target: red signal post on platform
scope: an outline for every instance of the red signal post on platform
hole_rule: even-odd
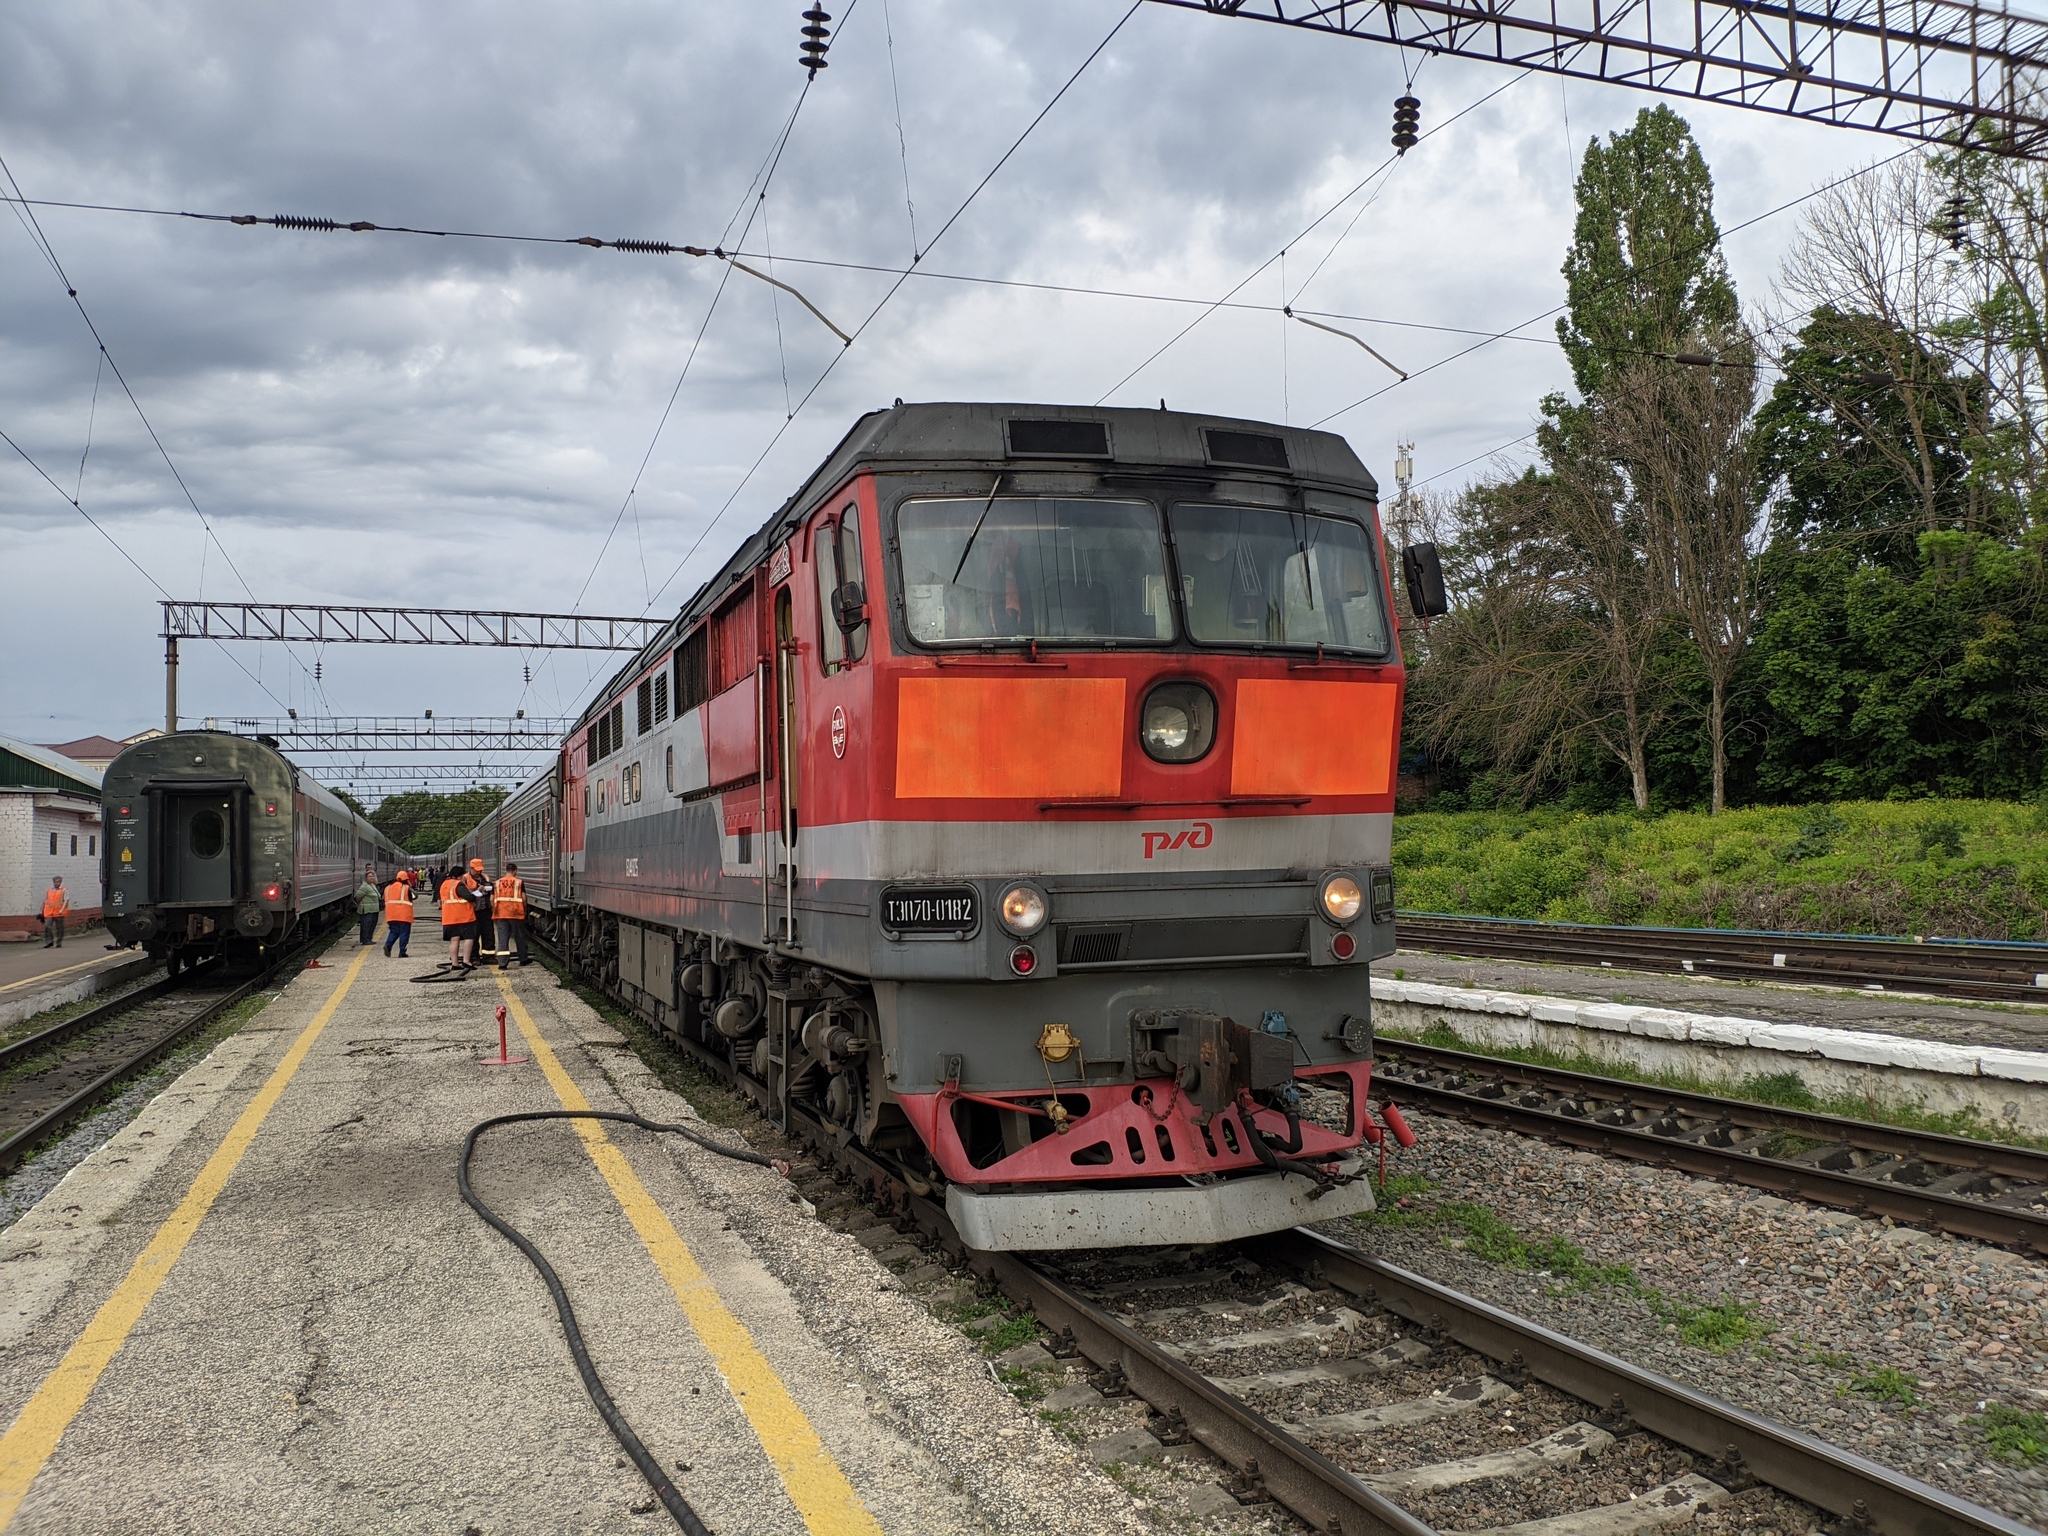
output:
[[[500,1048],[497,1055],[480,1058],[481,1063],[487,1065],[510,1065],[524,1063],[529,1059],[523,1056],[515,1058],[508,1055],[507,1025],[507,1007],[501,1003],[496,1007],[495,1014],[500,1040]]]

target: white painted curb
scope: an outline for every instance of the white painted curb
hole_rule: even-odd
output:
[[[1374,976],[1372,987],[1376,1023],[1416,1032],[1441,1023],[1473,1043],[1547,1047],[1724,1077],[1797,1070],[1816,1091],[1876,1091],[1891,1099],[1919,1099],[1933,1110],[1975,1107],[1984,1115],[2038,1134],[2048,1134],[2048,1052],[1948,1043],[1886,1034],[1565,998],[1454,987]]]

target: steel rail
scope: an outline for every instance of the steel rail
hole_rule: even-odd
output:
[[[2029,1528],[1889,1468],[1630,1364],[1484,1302],[1369,1256],[1305,1227],[1246,1242],[1245,1246],[1273,1252],[1298,1272],[1330,1282],[1479,1353],[1706,1456],[1724,1479],[1746,1487],[1745,1474],[1839,1516],[1856,1536],[2028,1536]],[[1033,1313],[1096,1366],[1115,1373],[1168,1420],[1184,1424],[1189,1436],[1317,1530],[1340,1536],[1436,1536],[1428,1527],[1083,1296],[1019,1255],[967,1249],[931,1190],[913,1188],[901,1170],[838,1137],[833,1128],[793,1106],[788,1130],[820,1160],[866,1188],[881,1210],[897,1212],[899,1229],[913,1228]],[[736,1072],[725,1057],[693,1041],[669,1035],[669,1043],[754,1101],[773,1124],[768,1088]],[[625,1011],[638,1013],[621,995],[581,977]],[[542,939],[541,946],[574,973],[555,945]]]
[[[1705,1474],[1731,1476],[1742,1470],[1762,1482],[1841,1517],[1851,1529],[1892,1536],[2021,1536],[2031,1528],[1865,1458],[1647,1370],[1426,1278],[1360,1252],[1310,1229],[1298,1228],[1265,1241],[1306,1272],[1319,1273],[1339,1287],[1529,1375],[1562,1392],[1624,1415],[1637,1425],[1719,1463]]]
[[[1897,1162],[1921,1161],[2018,1181],[2024,1186],[2048,1187],[2048,1154],[2012,1146],[1734,1100],[1401,1041],[1386,1041],[1380,1055],[1390,1066],[1411,1061],[1482,1079],[1486,1088],[1513,1082],[1556,1097],[1536,1105],[1394,1073],[1374,1073],[1373,1097],[1406,1103],[1608,1156],[1652,1164],[1913,1225],[1931,1225],[1961,1237],[2048,1254],[2048,1212],[1994,1204],[1964,1195],[1766,1155],[1761,1151],[1689,1137],[1736,1129],[1787,1133],[1834,1147],[1880,1152]],[[1611,1118],[1648,1110],[1647,1122]]]
[[[2048,1005],[2048,945],[1715,930],[1697,930],[1575,924],[1403,912],[1397,922],[1398,944],[1412,950],[1553,964],[1601,965],[1706,976],[1868,988],[1902,986],[1914,992]]]
[[[177,988],[185,978],[166,976],[79,1013],[31,1035],[0,1048],[0,1071],[5,1071],[79,1035],[85,1033],[142,1004],[166,995]],[[196,970],[188,975],[205,974]]]
[[[109,1089],[138,1073],[225,1012],[262,989],[312,947],[329,930],[322,930],[240,987],[206,1005],[13,1134],[0,1141],[0,1176],[13,1171],[49,1137],[66,1129],[84,1116]],[[113,1002],[132,1008],[144,999],[132,994]],[[165,995],[173,978],[167,978],[152,995]]]

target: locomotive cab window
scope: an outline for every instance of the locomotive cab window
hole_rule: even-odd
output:
[[[1349,517],[1236,506],[1182,505],[1172,509],[1171,522],[1189,632],[1199,645],[1323,647],[1382,655],[1388,650],[1388,631],[1367,529]]]
[[[1099,499],[1000,496],[906,501],[897,513],[907,625],[912,640],[928,645],[1006,641],[1164,643],[1175,637],[1164,547],[1157,512],[1146,502]]]

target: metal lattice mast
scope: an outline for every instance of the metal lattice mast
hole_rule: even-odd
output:
[[[2048,21],[1962,0],[1390,0],[1293,5],[1286,0],[1152,0],[1161,4],[1388,43],[1428,53],[1470,58],[1922,140],[1941,140],[1974,125],[1976,140],[2013,154],[2048,158]]]

